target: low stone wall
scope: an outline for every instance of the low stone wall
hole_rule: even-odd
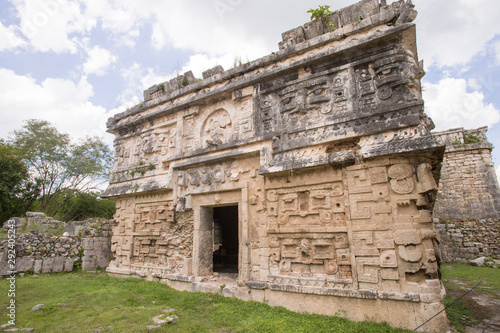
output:
[[[471,260],[480,257],[487,257],[500,258],[500,224],[500,219],[486,219],[463,221],[455,221],[451,222],[444,220],[437,219],[434,219],[435,227],[439,231],[441,240],[440,248],[443,262],[467,263]]]
[[[70,235],[66,231],[62,237],[44,235],[35,231],[28,233],[21,233],[17,232],[15,245],[16,261],[16,271],[20,272],[49,273],[54,272],[71,271],[76,268],[80,267],[84,270],[93,270],[97,268],[105,269],[112,258],[111,245],[111,225],[112,221],[96,221],[90,220],[85,222],[85,226],[79,229],[77,235]],[[8,275],[11,270],[8,261],[8,250],[7,246],[8,242],[7,238],[0,238],[0,276]],[[44,219],[36,217],[40,219],[39,224],[44,223],[51,218]]]

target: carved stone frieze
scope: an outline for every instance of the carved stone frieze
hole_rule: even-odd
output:
[[[376,0],[364,0],[327,17],[338,28],[323,34],[323,22],[315,21],[284,34],[283,49],[277,53],[226,71],[218,66],[198,82],[189,74],[184,86],[174,89],[184,79],[176,78],[161,89],[161,84],[148,89],[144,103],[112,118],[108,123],[110,132],[115,133],[115,163],[109,187],[102,196],[117,200],[112,246],[115,257],[110,273],[128,273],[162,280],[175,287],[192,290],[209,290],[224,275],[239,280],[237,295],[249,299],[265,297],[296,310],[332,314],[345,307],[351,319],[368,318],[375,306],[385,309],[375,319],[414,329],[417,321],[435,314],[435,309],[442,308],[439,274],[439,240],[432,226],[432,213],[444,146],[430,134],[433,124],[424,112],[420,84],[423,71],[416,55],[415,27],[409,23],[416,13],[409,1],[399,0],[388,6]],[[427,331],[445,331],[445,321],[440,321]],[[412,317],[413,323],[402,325],[396,317]],[[225,287],[221,293],[231,293],[233,289]]]
[[[230,116],[226,110],[221,109],[216,111],[215,111],[206,119],[204,124],[202,127],[202,132],[200,136],[204,146],[207,147],[212,146],[216,146],[228,142],[231,137],[232,131],[232,122]]]

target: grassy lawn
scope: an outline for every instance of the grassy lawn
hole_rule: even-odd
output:
[[[147,325],[153,325],[153,317],[163,313],[163,309],[174,308],[180,321],[173,325],[163,325],[157,332],[216,332],[220,333],[237,332],[375,332],[410,332],[389,327],[388,325],[363,322],[351,322],[343,318],[294,313],[278,307],[270,307],[264,303],[248,302],[213,294],[181,292],[173,290],[162,284],[135,279],[119,279],[108,277],[104,272],[90,273],[79,272],[34,276],[18,277],[16,283],[16,327],[21,328],[33,327],[38,332],[96,332],[95,328],[101,328],[101,332],[148,332]],[[487,276],[491,276],[475,292],[500,298],[500,272],[491,275],[495,270],[491,268],[444,264],[442,268],[443,277],[448,293],[445,303],[449,304],[462,294]],[[465,297],[448,309],[447,314],[454,328],[461,332],[465,332],[465,328],[479,323],[479,309],[475,308]],[[0,324],[6,323],[8,319],[5,304],[8,304],[8,280],[0,279]],[[44,304],[45,308],[36,312],[30,309],[37,304]]]
[[[157,332],[274,332],[405,332],[410,332],[389,327],[388,325],[363,322],[354,323],[342,318],[317,315],[299,314],[277,307],[255,302],[246,302],[213,294],[181,292],[173,290],[162,284],[135,279],[118,279],[109,277],[104,273],[86,273],[81,272],[34,276],[30,275],[17,279],[16,292],[16,323],[18,328],[35,328],[37,332],[95,332],[95,328],[101,328],[101,332],[148,332],[146,325],[154,325],[152,318],[156,315],[162,314],[164,309],[174,308],[179,319],[175,325],[163,325]],[[8,281],[3,278],[0,282],[0,324],[6,323],[8,319],[6,312]],[[45,308],[36,312],[30,309],[37,304],[44,304]]]
[[[476,291],[490,293],[500,298],[500,272],[497,272],[496,269],[488,267],[477,267],[469,265],[459,264],[445,264],[441,266],[442,276],[446,290],[467,290],[473,287],[488,276],[488,278],[484,282],[475,289]]]
[[[448,293],[444,301],[445,306],[451,305],[446,312],[451,325],[456,330],[462,333],[466,333],[466,327],[475,326],[484,327],[484,321],[490,319],[496,309],[497,305],[481,306],[474,301],[474,297],[479,297],[483,299],[491,298],[496,299],[500,299],[500,272],[495,269],[487,267],[476,267],[468,265],[458,264],[445,264],[441,267],[443,282]],[[476,285],[487,277],[487,279],[470,293],[461,299],[457,301],[456,300]],[[492,329],[487,332],[493,332]],[[456,301],[453,305],[450,304]]]

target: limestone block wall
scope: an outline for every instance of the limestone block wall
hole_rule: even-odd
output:
[[[440,231],[443,260],[447,262],[466,262],[479,256],[500,256],[500,250],[498,244],[500,237],[500,189],[491,157],[492,144],[487,141],[487,127],[471,130],[455,129],[434,134],[446,144],[446,149],[441,174],[438,194],[434,211],[434,215],[436,226]]]
[[[491,157],[492,144],[488,142],[486,135],[487,127],[472,130],[456,129],[434,134],[446,144],[445,158],[441,172],[439,191],[434,210],[435,217],[448,221],[474,219],[485,219],[489,218],[500,219],[500,189]]]
[[[444,145],[430,133],[433,123],[424,113],[420,82],[424,73],[417,56],[414,20],[416,13],[410,1],[398,1],[389,6],[376,0],[365,0],[331,14],[326,21],[315,21],[284,33],[278,52],[225,72],[220,66],[203,73],[204,80],[197,80],[189,72],[170,81],[153,86],[144,92],[144,102],[108,120],[108,131],[115,135],[115,162],[109,186],[102,195],[116,201],[117,210],[111,243],[114,259],[106,270],[113,276],[140,276],[161,281],[177,289],[195,291],[213,291],[241,298],[267,302],[294,310],[334,315],[343,310],[349,319],[384,321],[396,326],[414,329],[442,309],[442,285],[439,279],[438,235],[433,227],[432,216]],[[428,331],[446,331],[446,317],[443,313],[421,330]]]
[[[111,231],[110,221],[106,221],[96,228],[86,227],[82,229],[80,235],[76,235],[63,237],[49,236],[39,233],[16,233],[16,246],[15,250],[16,258],[16,272],[52,273],[56,273],[64,271],[72,271],[75,267],[80,267],[84,270],[93,270],[97,268],[105,269],[108,265],[112,257],[110,245]],[[10,268],[8,261],[8,239],[0,239],[0,276],[9,275]],[[49,218],[38,216],[38,223],[53,220]]]
[[[500,220],[496,219],[484,219],[459,221],[451,222],[435,219],[435,226],[440,234],[440,245],[443,262],[467,263],[471,260],[482,256],[489,257],[500,258]]]

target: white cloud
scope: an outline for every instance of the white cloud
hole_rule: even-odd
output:
[[[500,183],[500,166],[498,166],[496,170],[496,173],[497,179]]]
[[[494,43],[493,48],[494,46],[495,56],[496,64],[499,65],[500,65],[500,41],[498,41]]]
[[[102,29],[112,34],[114,40],[117,44],[126,46],[131,48],[135,46],[136,41],[140,36],[140,30],[144,24],[150,24],[149,18],[155,10],[155,1],[147,0],[143,1],[117,0],[81,0],[84,8],[84,16],[90,17],[99,22]]]
[[[64,0],[20,0],[14,2],[20,19],[20,30],[30,42],[35,51],[62,53],[68,52],[73,53],[77,53],[77,38],[72,34],[86,32],[95,26],[96,22],[93,18],[82,15],[79,2]]]
[[[413,2],[419,14],[416,20],[420,58],[425,60],[427,66],[436,65],[440,67],[447,66],[464,65],[471,61],[475,55],[486,50],[486,44],[500,33],[500,26],[498,22],[498,14],[500,10],[500,1],[482,0],[456,0],[450,1],[418,0]]]
[[[0,21],[0,52],[5,51],[11,50],[24,45],[27,43],[18,37],[16,33],[16,27],[11,25],[12,26],[6,27]]]
[[[84,76],[78,83],[68,80],[49,78],[38,84],[32,77],[16,75],[12,70],[0,69],[0,104],[5,111],[2,115],[3,120],[0,124],[0,137],[7,138],[12,131],[21,127],[24,120],[34,118],[47,120],[55,124],[60,132],[67,133],[73,138],[80,138],[88,135],[104,137],[109,142],[113,141],[111,136],[105,132],[106,128],[105,124],[109,115],[103,107],[92,104],[89,100],[93,93],[93,89]]]
[[[224,55],[220,57],[209,57],[208,55],[199,53],[194,55],[190,56],[189,60],[182,68],[179,72],[182,74],[188,71],[192,71],[195,77],[202,78],[202,73],[207,70],[212,68],[220,64],[226,71],[231,68],[238,64],[238,60],[240,60],[244,63],[248,61],[248,58],[242,59],[237,55],[230,54]]]
[[[484,93],[475,89],[471,92],[466,91],[472,87],[463,79],[446,78],[441,80],[436,84],[424,82],[424,88],[423,95],[425,102],[426,112],[432,119],[436,126],[436,130],[445,130],[450,128],[463,127],[467,129],[475,128],[483,126],[490,126],[500,121],[500,111],[492,104],[486,104],[484,101]]]
[[[467,86],[476,91],[482,90],[481,89],[482,87],[480,82],[477,79],[473,78],[469,78],[467,81]]]
[[[121,75],[126,82],[126,89],[118,96],[118,100],[122,105],[119,110],[131,107],[139,103],[143,98],[143,91],[148,88],[156,84],[167,81],[175,76],[175,73],[165,74],[166,75],[159,74],[155,68],[143,68],[139,63],[135,63],[128,68],[122,69]]]
[[[227,55],[220,57],[210,57],[205,54],[195,54],[189,58],[188,62],[180,68],[168,73],[159,73],[157,68],[150,67],[146,68],[135,62],[132,66],[121,70],[121,76],[125,81],[127,86],[122,92],[118,98],[118,102],[122,104],[119,108],[122,111],[139,103],[143,98],[143,91],[152,86],[169,80],[188,71],[192,71],[195,77],[202,78],[202,72],[217,65],[221,65],[226,69],[232,68],[235,60],[232,55]]]
[[[85,74],[94,74],[98,76],[102,76],[106,74],[106,72],[111,65],[117,61],[117,56],[114,55],[109,51],[98,46],[94,46],[94,47],[88,50],[88,57],[86,62],[83,66],[83,71],[84,69]]]
[[[154,6],[143,6],[142,10],[144,16],[150,16],[155,23],[154,33],[158,37],[160,31],[167,44],[176,48],[205,54],[209,57],[220,57],[229,55],[233,58],[237,55],[253,60],[277,50],[282,32],[293,28],[308,21],[307,9],[318,6],[314,0],[292,1],[278,0],[274,1],[256,0],[249,1],[219,0],[211,1],[193,0],[191,1],[157,1]],[[338,0],[336,6],[341,7],[350,3],[350,0]],[[284,9],[286,7],[286,15],[281,15]]]
[[[264,0],[243,1],[226,0],[204,1],[200,0],[180,1],[146,0],[140,2],[133,0],[13,0],[21,21],[20,27],[37,51],[76,52],[78,39],[95,27],[99,27],[113,35],[115,41],[122,45],[133,47],[140,34],[151,26],[150,40],[157,50],[168,45],[197,53],[204,53],[211,57],[219,57],[226,54],[239,55],[252,60],[276,50],[281,33],[308,21],[307,9],[318,7],[314,0],[293,1],[277,0],[272,2]],[[467,64],[479,51],[485,50],[486,43],[500,32],[496,13],[500,12],[500,2],[488,0],[460,0],[448,1],[416,0],[415,4],[418,11],[417,26],[420,57],[426,60],[427,65],[450,66]],[[353,0],[338,0],[332,10],[352,4]],[[286,14],[277,16],[286,7]]]
[[[151,42],[154,48],[158,50],[160,50],[165,46],[166,42],[165,37],[162,31],[161,26],[157,21],[153,25],[153,30],[151,38]]]

